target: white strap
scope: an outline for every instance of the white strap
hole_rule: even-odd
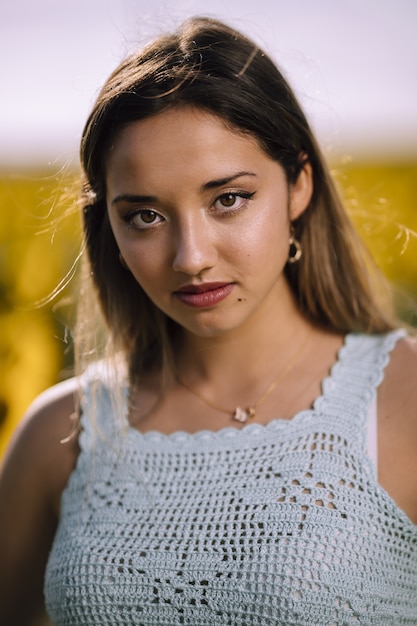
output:
[[[368,408],[367,433],[367,454],[373,463],[377,473],[378,467],[378,460],[377,437],[377,401],[376,396],[371,403]]]

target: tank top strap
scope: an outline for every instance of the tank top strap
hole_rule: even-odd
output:
[[[329,423],[333,421],[341,428],[346,430],[350,437],[357,433],[361,447],[366,446],[367,432],[370,405],[376,401],[377,389],[383,380],[385,368],[389,362],[391,352],[399,340],[405,337],[407,333],[402,328],[385,334],[377,335],[370,335],[355,333],[348,334],[344,344],[339,352],[338,359],[332,369],[331,374],[323,383],[323,393],[316,403],[314,408],[322,414],[326,415]]]
[[[82,450],[85,446],[90,448],[92,444],[96,445],[99,440],[109,443],[115,444],[121,435],[125,432],[128,425],[126,412],[127,406],[127,383],[122,371],[109,364],[99,362],[88,367],[80,377],[81,387],[81,429],[80,444]]]

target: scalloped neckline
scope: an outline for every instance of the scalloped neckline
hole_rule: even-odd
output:
[[[343,367],[352,349],[365,338],[376,337],[384,337],[388,343],[385,353],[386,357],[384,367],[389,359],[389,354],[399,339],[407,334],[404,329],[400,328],[381,335],[370,335],[362,333],[349,332],[344,337],[342,344],[336,354],[336,358],[331,366],[327,375],[322,380],[320,384],[321,393],[315,398],[310,408],[299,411],[288,419],[277,417],[264,424],[254,423],[247,424],[240,428],[233,426],[227,426],[218,430],[202,429],[191,433],[183,430],[176,430],[168,434],[157,430],[150,430],[143,432],[129,423],[128,418],[128,405],[129,389],[127,384],[125,388],[123,413],[128,433],[135,437],[139,436],[140,438],[149,442],[171,442],[180,443],[188,441],[212,441],[226,438],[230,440],[239,437],[251,438],[255,435],[276,432],[304,422],[320,409],[320,406],[329,395],[335,387],[335,375],[339,369]],[[369,403],[376,394],[376,388],[383,378],[383,367],[380,373],[376,372],[377,380],[369,383]]]
[[[147,441],[169,441],[173,442],[196,441],[204,441],[247,436],[253,437],[253,435],[277,431],[305,421],[317,410],[333,386],[335,372],[343,363],[347,352],[352,343],[363,335],[351,332],[346,334],[341,345],[336,354],[336,358],[329,369],[329,373],[322,380],[320,384],[321,393],[314,400],[311,407],[299,411],[288,419],[276,417],[264,424],[256,423],[249,423],[240,428],[233,426],[226,426],[218,430],[202,429],[192,432],[178,429],[170,433],[166,433],[156,430],[150,430],[143,432],[138,428],[131,425],[128,419],[128,407],[129,387],[125,387],[123,414],[128,432]]]

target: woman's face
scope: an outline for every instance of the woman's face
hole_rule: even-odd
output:
[[[264,323],[274,320],[289,288],[282,272],[288,257],[290,222],[298,217],[307,206],[311,196],[311,177],[308,165],[301,173],[296,183],[289,187],[283,168],[263,151],[254,138],[231,130],[219,117],[191,107],[181,107],[126,126],[117,137],[107,161],[106,178],[108,211],[111,225],[121,253],[134,277],[157,307],[187,330],[200,336],[214,336],[241,327],[255,318]]]

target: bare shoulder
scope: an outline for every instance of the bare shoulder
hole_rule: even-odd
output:
[[[44,436],[49,431],[52,435],[59,432],[62,440],[69,436],[68,428],[72,425],[78,410],[79,386],[77,379],[72,378],[51,387],[38,396],[29,407],[26,414],[17,430],[17,435],[20,436],[28,430],[32,436],[38,434]]]
[[[78,453],[77,433],[79,412],[78,405],[79,390],[77,379],[69,379],[50,388],[44,392],[32,403],[15,432],[4,460],[4,466],[18,467],[22,470],[26,467],[30,467],[31,471],[29,475],[33,481],[39,481],[46,495],[56,502],[67,481],[69,475],[75,464]]]
[[[378,391],[378,455],[379,479],[383,487],[390,493],[397,503],[409,516],[417,524],[417,364],[417,339],[413,337],[408,337],[399,341],[393,350],[388,364],[385,371],[384,379]]]
[[[58,522],[60,497],[76,461],[78,453],[77,434],[74,430],[77,418],[78,389],[76,380],[70,380],[49,389],[36,399],[29,409],[16,430],[5,456],[0,473],[0,590],[0,623],[23,626],[36,623],[44,618],[43,595],[43,582],[46,563]]]
[[[399,340],[392,352],[385,373],[384,380],[381,386],[380,394],[382,403],[383,412],[387,418],[393,413],[403,410],[409,410],[412,414],[414,411],[417,420],[417,383],[417,337],[406,337],[403,339]]]

